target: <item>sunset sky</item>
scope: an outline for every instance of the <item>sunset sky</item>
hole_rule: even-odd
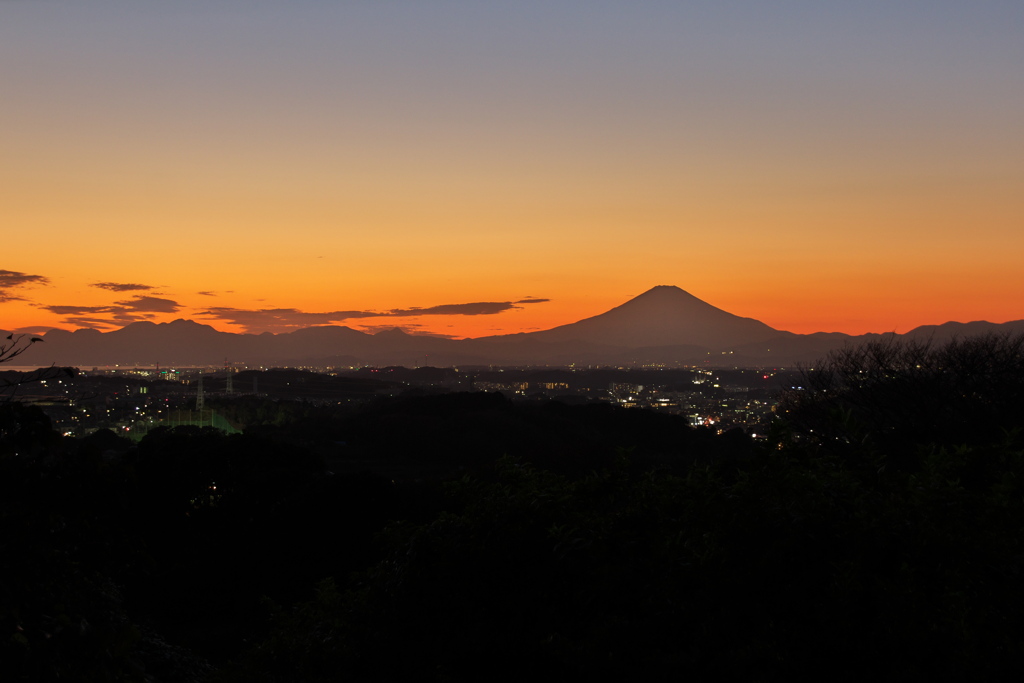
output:
[[[461,337],[544,329],[596,315],[658,284],[676,285],[718,307],[789,331],[903,332],[921,324],[1024,319],[1024,1],[872,1],[416,1],[238,0],[110,1],[0,0],[0,329],[29,331],[90,326],[109,331],[135,320],[193,319],[228,331],[282,331],[321,323],[367,330],[389,327]]]

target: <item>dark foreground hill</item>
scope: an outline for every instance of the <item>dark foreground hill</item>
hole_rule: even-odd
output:
[[[790,681],[820,677],[846,681],[1015,680],[1024,651],[1024,539],[1024,438],[1016,418],[1024,408],[1024,340],[993,337],[939,348],[889,342],[823,362],[809,391],[785,398],[768,440],[689,427],[682,418],[599,405],[518,404],[488,393],[390,398],[347,409],[308,406],[255,419],[243,435],[193,427],[156,430],[136,446],[104,431],[76,441],[53,433],[40,410],[9,403],[0,413],[0,672],[5,680],[333,681],[710,680]],[[930,407],[949,404],[949,414],[934,416]]]

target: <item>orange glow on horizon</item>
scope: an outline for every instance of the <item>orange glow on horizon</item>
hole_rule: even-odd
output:
[[[390,326],[460,338],[548,329],[602,313],[659,284],[674,284],[718,308],[793,332],[903,332],[923,324],[1024,319],[1024,199],[1024,69],[1024,44],[1017,35],[1024,8],[946,8],[926,21],[896,4],[871,12],[843,3],[810,11],[749,4],[743,13],[681,4],[595,9],[571,2],[548,10],[567,21],[541,21],[536,8],[484,7],[474,9],[364,3],[303,3],[303,10],[226,4],[137,8],[77,7],[53,14],[44,3],[5,3],[0,10],[0,52],[6,65],[0,219],[6,228],[0,260],[0,329],[115,328],[132,320],[192,319],[232,333],[245,329],[230,320],[270,321],[253,331],[330,323],[366,329]],[[488,315],[420,315],[337,319],[313,314],[421,309],[479,302],[519,306]],[[117,291],[93,286],[102,282],[145,286]],[[28,283],[4,272],[46,278]],[[513,304],[528,297],[550,299],[545,303]],[[259,311],[281,309],[276,321]]]

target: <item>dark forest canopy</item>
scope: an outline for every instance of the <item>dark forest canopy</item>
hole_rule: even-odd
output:
[[[907,456],[916,444],[957,445],[980,445],[1006,438],[1018,444],[1024,424],[1024,335],[994,334],[953,340],[945,344],[890,338],[833,352],[825,361],[804,372],[803,391],[788,391],[780,408],[787,424],[807,437],[822,443],[858,443],[892,456]]]
[[[942,345],[886,344],[834,354],[807,373],[803,390],[787,395],[767,441],[691,427],[680,417],[602,405],[567,406],[556,401],[515,403],[498,394],[458,393],[381,399],[341,410],[313,407],[272,415],[236,436],[200,427],[159,428],[136,444],[104,430],[76,440],[55,434],[41,409],[10,402],[0,408],[0,656],[6,680],[332,681],[337,680],[518,680],[549,677],[603,680],[788,680],[803,674],[842,680],[1001,679],[1024,658],[1024,601],[1021,523],[1024,518],[1024,447],[1021,424],[1024,371],[1019,338],[991,337]]]

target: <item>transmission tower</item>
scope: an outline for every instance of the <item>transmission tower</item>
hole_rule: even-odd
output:
[[[200,421],[202,418],[202,412],[204,408],[203,376],[201,371],[200,371],[197,388],[196,410],[200,412]]]
[[[227,374],[226,387],[226,394],[233,394],[233,377],[232,370],[229,364],[227,359],[225,357],[225,370]]]

